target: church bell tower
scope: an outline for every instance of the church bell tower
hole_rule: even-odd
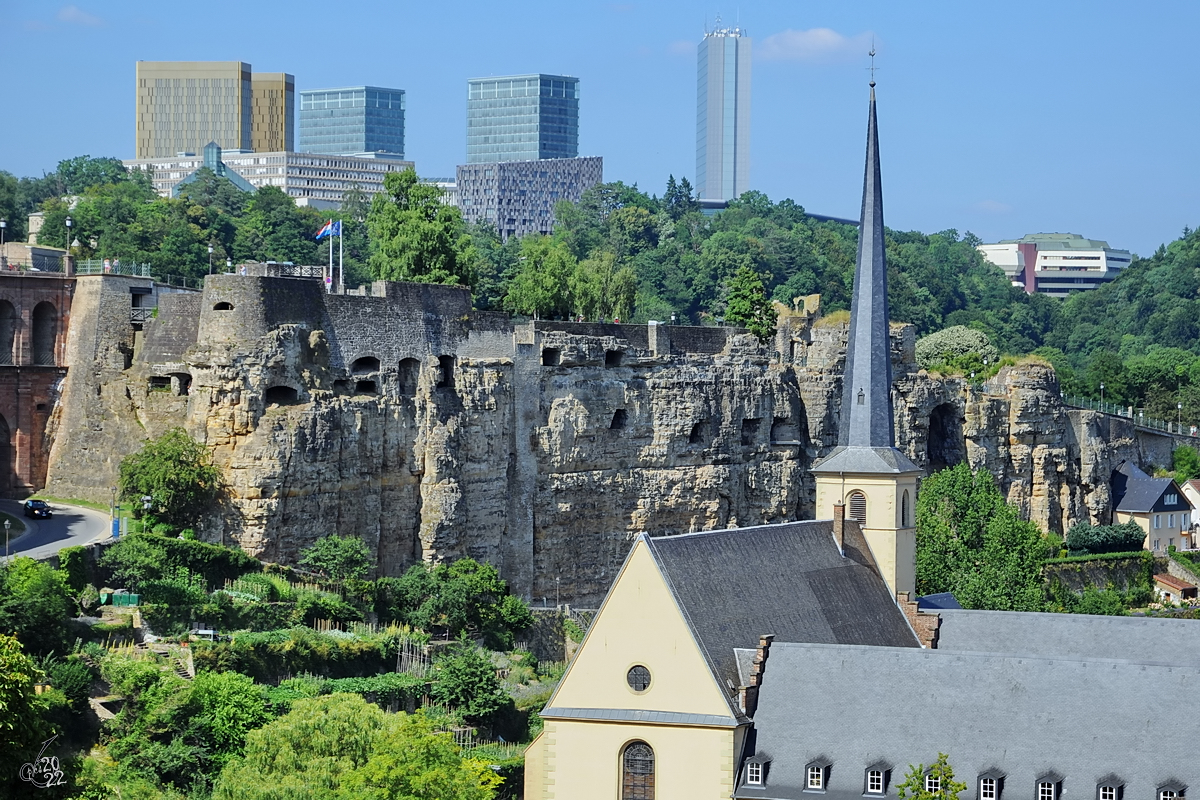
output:
[[[915,506],[918,477],[924,472],[894,446],[894,428],[891,395],[892,380],[883,213],[876,116],[875,81],[871,86],[863,199],[837,448],[811,468],[816,484],[816,518],[833,518],[835,504],[844,503],[846,517],[857,519],[891,591],[915,593]]]

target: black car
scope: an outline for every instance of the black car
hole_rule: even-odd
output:
[[[52,518],[52,511],[49,505],[43,500],[32,499],[26,501],[24,505],[24,516],[34,518]]]

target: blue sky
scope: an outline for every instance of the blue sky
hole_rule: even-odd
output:
[[[142,60],[243,60],[258,70],[292,72],[298,90],[367,83],[407,90],[407,153],[423,176],[449,176],[465,155],[466,78],[527,72],[565,73],[581,78],[581,155],[604,155],[606,176],[661,194],[668,175],[694,175],[696,45],[718,12],[726,22],[740,21],[754,40],[751,185],[776,200],[790,197],[813,212],[856,217],[861,189],[870,41],[875,40],[886,219],[893,229],[972,231],[988,242],[1040,231],[1072,231],[1147,255],[1200,221],[1195,175],[1200,106],[1193,97],[1197,60],[1192,41],[1200,19],[1200,4],[1186,0],[1140,2],[889,2],[885,0],[717,3],[676,0],[650,2],[415,2],[359,3],[85,0],[70,4],[0,0],[0,67],[9,115],[0,126],[0,168],[19,175],[39,175],[74,154],[133,156],[134,62]]]

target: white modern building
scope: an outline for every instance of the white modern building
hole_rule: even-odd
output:
[[[224,151],[220,157],[225,166],[239,175],[253,187],[276,186],[293,199],[323,206],[327,203],[340,204],[344,194],[356,186],[369,196],[382,191],[384,176],[391,172],[399,172],[414,166],[413,162],[395,159],[288,152],[271,152],[253,153]],[[205,163],[202,155],[186,153],[172,158],[138,159],[123,161],[125,167],[151,172],[154,187],[161,196],[171,196],[173,187]]]
[[[1119,273],[1131,263],[1132,257],[1130,251],[1111,248],[1106,241],[1085,239],[1082,235],[1067,233],[1041,233],[1026,235],[1020,239],[1004,240],[998,243],[981,245],[977,248],[989,262],[1003,269],[1014,285],[1023,288],[1028,294],[1039,293],[1064,298],[1073,292],[1091,289],[1116,278]]]

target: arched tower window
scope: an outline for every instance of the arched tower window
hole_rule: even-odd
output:
[[[37,365],[50,366],[55,365],[55,352],[57,337],[57,312],[53,305],[48,302],[41,302],[34,307],[32,317],[32,329],[33,363]]]
[[[906,488],[902,493],[901,502],[901,527],[910,527],[912,523],[910,513],[910,499],[909,492]]]
[[[866,497],[864,493],[860,491],[854,491],[849,495],[848,502],[848,517],[857,520],[860,524],[865,525],[866,521]]]
[[[650,746],[639,741],[628,744],[622,754],[622,773],[621,800],[654,800],[654,754]]]

